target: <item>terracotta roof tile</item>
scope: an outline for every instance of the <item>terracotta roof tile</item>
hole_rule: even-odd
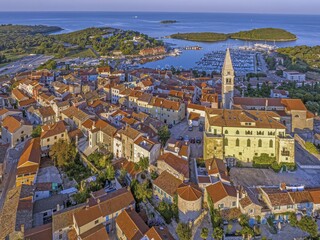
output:
[[[149,229],[147,225],[143,222],[142,218],[133,210],[125,210],[117,217],[116,222],[119,227],[128,240],[140,240],[148,230]]]
[[[22,153],[19,160],[17,169],[18,168],[23,167],[24,164],[28,162],[31,163],[38,165],[40,164],[41,153],[40,142],[40,138],[35,138],[28,140],[28,141],[25,145]]]
[[[53,124],[47,125],[42,126],[42,130],[40,138],[42,139],[46,138],[60,134],[65,133],[66,131],[66,125],[64,121],[60,121]]]
[[[187,178],[189,178],[189,162],[171,153],[165,153],[159,157],[158,161],[163,161],[178,172],[182,174]]]
[[[237,192],[235,187],[218,181],[218,182],[215,183],[206,187],[206,190],[208,194],[211,198],[213,202],[217,202],[229,196],[234,197],[236,197]]]
[[[158,178],[153,181],[153,185],[155,185],[164,191],[168,194],[173,197],[176,192],[178,187],[181,185],[182,181],[166,171],[163,171],[158,177]]]
[[[187,201],[195,201],[202,197],[202,192],[195,184],[191,183],[183,183],[178,187],[177,192],[180,198],[181,198]]]
[[[167,227],[163,226],[154,226],[148,230],[145,235],[151,240],[174,240],[173,236],[172,236]]]

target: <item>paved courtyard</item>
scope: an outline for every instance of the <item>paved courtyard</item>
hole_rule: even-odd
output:
[[[304,185],[308,187],[315,187],[320,185],[320,170],[302,169],[298,167],[296,172],[292,172],[276,173],[270,169],[243,168],[232,168],[230,171],[231,179],[235,185],[241,185],[250,187],[251,186],[258,186],[262,185],[273,186],[279,186],[279,184],[284,182],[289,185]]]
[[[263,236],[267,237],[267,239],[277,240],[281,240],[300,239],[304,239],[310,235],[298,228],[293,227],[289,224],[284,224],[286,225],[282,225],[282,227],[280,231],[279,230],[277,234],[271,234],[269,230],[268,229],[267,225],[261,225],[261,236]]]
[[[62,180],[59,172],[57,168],[53,166],[49,166],[49,167],[40,168],[37,177],[37,183],[43,183],[52,182],[61,184],[62,182]]]
[[[194,158],[203,157],[203,132],[201,132],[199,131],[199,127],[193,127],[193,130],[191,131],[188,130],[188,123],[186,119],[184,121],[172,127],[174,128],[170,129],[171,135],[171,137],[176,138],[180,137],[181,135],[184,139],[187,135],[189,138],[189,139],[196,138],[200,138],[201,140],[201,144],[193,143],[195,144],[190,144],[191,150],[190,148],[191,156],[189,157]]]

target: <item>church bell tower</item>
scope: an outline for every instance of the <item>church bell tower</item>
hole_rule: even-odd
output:
[[[230,109],[233,100],[234,94],[234,78],[235,78],[233,66],[229,48],[227,48],[226,54],[222,70],[222,93],[221,91],[222,97],[222,108],[225,109]]]

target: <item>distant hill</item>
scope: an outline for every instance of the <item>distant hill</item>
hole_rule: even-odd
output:
[[[241,31],[230,35],[230,38],[235,39],[245,40],[262,41],[293,41],[297,39],[297,36],[283,29],[273,28],[262,28],[258,29],[255,29],[247,31]]]
[[[200,32],[198,33],[179,33],[171,35],[170,37],[175,39],[179,39],[191,41],[204,42],[210,42],[223,41],[227,40],[229,36],[226,34],[221,33],[205,32]]]
[[[175,20],[163,20],[159,23],[164,24],[173,24],[179,22]]]
[[[261,41],[294,41],[298,38],[293,34],[283,29],[273,28],[261,28],[259,29],[255,29],[247,31],[242,31],[235,33],[226,34],[222,33],[207,32],[183,33],[172,34],[170,37],[175,39],[179,39],[192,41],[205,42],[209,42],[224,41],[228,39],[238,39],[242,40]]]
[[[28,34],[32,35],[37,34],[48,34],[50,33],[62,31],[63,29],[57,26],[36,25],[16,25],[8,24],[6,25],[0,25],[0,34]]]

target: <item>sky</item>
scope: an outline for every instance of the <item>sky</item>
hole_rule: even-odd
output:
[[[143,11],[166,12],[221,12],[244,13],[272,13],[295,14],[320,14],[320,0],[0,0],[0,11],[132,11],[136,12]]]

